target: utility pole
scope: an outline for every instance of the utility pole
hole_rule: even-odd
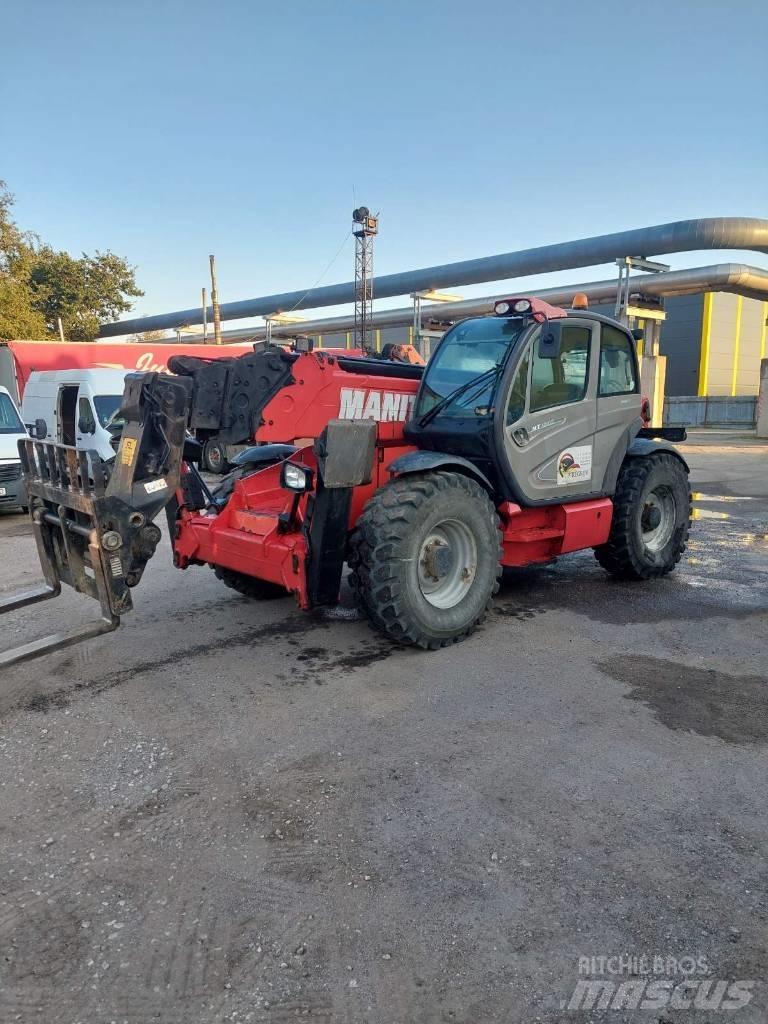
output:
[[[355,294],[354,317],[354,346],[360,348],[365,352],[373,351],[373,239],[378,232],[378,217],[371,215],[369,209],[361,206],[353,211],[353,233],[355,237]]]
[[[207,298],[206,289],[204,286],[201,291],[202,305],[203,342],[204,344],[207,343]]]
[[[220,311],[216,278],[215,256],[211,254],[209,257],[210,264],[211,286],[211,299],[213,311],[214,335],[215,344],[221,345],[221,328]]]
[[[61,317],[58,317],[57,320],[58,331],[61,343],[65,342],[65,338],[62,320]]]

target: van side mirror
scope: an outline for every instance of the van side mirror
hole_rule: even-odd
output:
[[[542,359],[555,359],[559,357],[562,345],[562,322],[558,320],[544,322],[538,342],[538,357]]]
[[[33,436],[38,440],[45,440],[48,433],[47,424],[45,419],[39,418],[35,420]]]
[[[638,342],[644,339],[645,332],[643,328],[635,328],[631,330],[631,334],[634,340]]]

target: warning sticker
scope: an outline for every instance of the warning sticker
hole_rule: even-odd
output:
[[[121,451],[121,462],[123,465],[130,466],[133,462],[137,445],[137,440],[133,438],[125,438],[122,440]]]
[[[167,488],[167,484],[165,478],[159,478],[159,479],[145,483],[144,487],[147,493],[153,493]]]
[[[592,460],[592,445],[581,445],[566,449],[559,454],[557,462],[557,485],[570,485],[591,480]]]

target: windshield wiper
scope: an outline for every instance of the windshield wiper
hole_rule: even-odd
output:
[[[471,389],[476,385],[483,383],[487,379],[491,379],[498,374],[501,365],[497,364],[481,374],[471,379],[451,392],[443,398],[425,414],[419,419],[419,426],[424,427],[435,418],[442,411],[460,396]]]

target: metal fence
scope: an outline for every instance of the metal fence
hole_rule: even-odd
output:
[[[712,427],[750,429],[756,427],[757,407],[757,396],[708,396],[704,397],[690,396],[665,396],[663,422],[665,426]]]

